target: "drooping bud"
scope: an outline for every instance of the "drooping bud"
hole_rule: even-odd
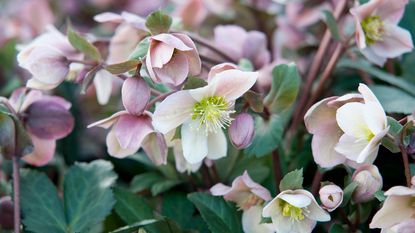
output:
[[[6,158],[11,159],[11,158],[14,154],[16,133],[15,129],[15,125],[13,119],[7,115],[2,113],[0,113],[0,151]]]
[[[232,123],[229,128],[229,136],[233,145],[238,149],[242,149],[248,147],[251,143],[252,142],[255,131],[254,124],[254,120],[252,116],[250,114],[246,113],[240,113],[235,119]]]
[[[336,185],[330,184],[331,185],[326,185],[321,188],[319,192],[320,199],[322,203],[324,209],[326,209],[330,212],[334,210],[342,203],[343,199],[343,191],[340,187]]]
[[[162,134],[154,132],[148,135],[143,142],[142,146],[149,159],[156,165],[158,166],[167,164],[167,155],[168,149],[164,138]]]
[[[0,199],[0,228],[6,230],[11,230],[13,229],[14,221],[13,217],[14,215],[13,204],[10,196],[6,196],[1,198]]]
[[[122,89],[122,101],[125,108],[128,112],[134,115],[140,115],[145,109],[149,100],[151,95],[150,88],[143,78],[129,77],[124,83]]]
[[[353,181],[359,183],[353,194],[352,198],[354,202],[359,203],[366,202],[373,199],[375,193],[382,188],[383,182],[382,177],[378,169],[375,165],[364,165],[357,169],[354,173],[352,177]]]

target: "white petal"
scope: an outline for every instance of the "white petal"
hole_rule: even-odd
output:
[[[94,83],[96,91],[98,102],[101,106],[107,104],[110,98],[112,91],[112,83],[114,75],[113,75],[109,72],[103,69],[101,69],[101,70],[97,72],[94,78]]]
[[[250,208],[242,213],[242,224],[244,233],[271,233],[275,232],[272,229],[272,224],[260,224],[261,220],[262,207],[258,205],[255,205]]]
[[[196,124],[184,123],[181,128],[182,143],[183,149],[183,156],[190,164],[194,164],[199,163],[207,156],[208,152],[208,139],[205,131],[197,128]]]
[[[358,158],[360,154],[370,142],[363,140],[357,140],[355,137],[347,135],[348,134],[343,134],[335,148],[335,150],[339,153],[343,155],[347,158],[353,161],[357,161]]]
[[[301,193],[291,193],[284,191],[278,195],[278,199],[279,198],[298,208],[302,208],[306,207],[310,205],[312,200],[306,195],[305,195]]]
[[[264,207],[262,212],[262,216],[266,217],[270,217],[278,215],[280,215],[281,210],[280,209],[278,205],[278,197],[276,197],[273,199]]]
[[[388,196],[383,206],[375,215],[372,220],[370,224],[370,228],[388,228],[405,220],[410,219],[413,215],[415,211],[411,205],[412,196]]]
[[[215,160],[226,156],[227,152],[227,140],[225,135],[223,131],[219,130],[218,132],[214,133],[209,133],[208,138],[208,153],[207,158],[212,159],[210,160]]]
[[[358,103],[354,102],[352,103],[348,103],[344,105],[337,110],[336,116],[336,120],[339,126],[346,135],[353,136],[356,138],[366,138],[369,129],[365,122],[365,117],[364,113],[365,109],[365,105],[362,103]]]
[[[32,78],[28,80],[26,84],[26,87],[34,89],[45,90],[50,90],[56,88],[61,83],[53,84],[47,84],[40,81],[34,78]]]
[[[140,147],[132,148],[122,149],[115,135],[114,130],[110,130],[110,131],[107,136],[106,141],[106,142],[108,149],[108,153],[112,156],[118,158],[124,158],[135,153],[139,148]]]

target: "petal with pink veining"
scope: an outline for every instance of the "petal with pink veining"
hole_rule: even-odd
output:
[[[151,124],[151,118],[146,115],[136,116],[128,114],[124,114],[126,115],[121,115],[115,124],[113,129],[116,137],[122,149],[140,147],[145,137],[153,131]]]
[[[125,108],[128,112],[134,115],[138,115],[142,113],[146,108],[146,107],[151,95],[150,88],[144,79],[135,77],[129,77],[124,82],[122,88],[122,101]]]
[[[161,83],[168,84],[175,86],[177,86],[183,83],[186,79],[188,75],[189,71],[189,64],[186,56],[182,53],[176,53],[167,64],[166,64],[161,68],[154,68],[154,71]]]
[[[34,146],[34,151],[30,154],[23,157],[22,159],[28,163],[35,166],[41,166],[45,165],[52,159],[55,152],[56,143],[55,140],[49,140],[41,139],[33,135],[30,135]]]

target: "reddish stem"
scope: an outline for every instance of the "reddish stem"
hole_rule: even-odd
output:
[[[13,195],[14,215],[14,232],[16,233],[20,233],[20,183],[19,164],[19,159],[16,155],[12,157],[13,169]]]
[[[281,167],[280,156],[278,150],[279,149],[277,149],[272,152],[273,169],[274,171],[275,183],[275,187],[276,193],[279,193],[279,185],[282,179],[282,174]]]

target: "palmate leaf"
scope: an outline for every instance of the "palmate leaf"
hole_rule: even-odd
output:
[[[242,228],[240,220],[241,219],[234,207],[220,197],[211,196],[210,194],[197,192],[199,193],[192,193],[188,195],[188,199],[194,204],[207,224],[212,233],[238,233],[242,232]]]
[[[115,202],[111,189],[111,186],[117,177],[113,170],[111,163],[101,160],[97,160],[88,164],[84,163],[77,163],[69,169],[65,177],[64,184],[64,206],[59,198],[55,187],[45,174],[36,171],[24,170],[21,172],[22,176],[21,183],[21,200],[23,216],[23,223],[28,231],[47,233],[88,232],[95,226],[104,220],[111,210]]]

